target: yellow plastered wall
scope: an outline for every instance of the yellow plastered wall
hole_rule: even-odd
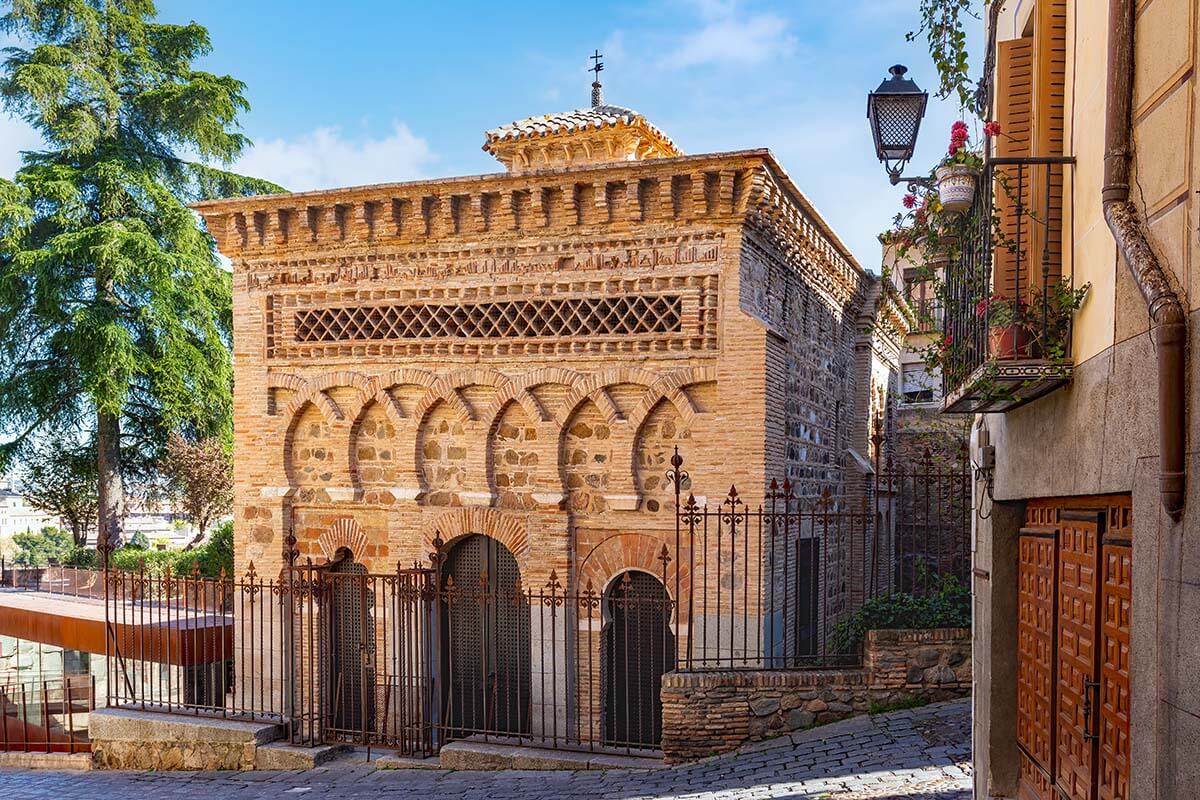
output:
[[[1107,3],[1072,3],[1068,3],[1065,135],[1066,152],[1076,158],[1069,184],[1071,190],[1064,195],[1064,222],[1070,234],[1064,253],[1064,273],[1072,274],[1076,287],[1090,282],[1092,290],[1074,323],[1073,357],[1077,365],[1113,345],[1116,280],[1116,254],[1114,242],[1104,219],[1101,198],[1103,171],[1106,101],[1107,39]]]

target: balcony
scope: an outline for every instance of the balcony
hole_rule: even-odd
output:
[[[1062,274],[1062,193],[1064,172],[1075,159],[1059,157],[992,158],[985,167],[972,208],[964,214],[960,251],[946,269],[944,295],[943,413],[1005,413],[1035,400],[1070,382],[1073,371],[1070,342],[1073,312],[1083,296]]]
[[[944,322],[943,306],[938,300],[931,298],[925,298],[907,297],[907,301],[914,315],[914,325],[911,332],[915,334],[921,334],[934,333],[942,331]]]

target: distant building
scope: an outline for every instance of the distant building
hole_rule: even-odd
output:
[[[28,532],[39,532],[45,527],[62,526],[62,520],[56,516],[37,509],[30,505],[27,499],[17,491],[12,481],[5,479],[0,482],[0,551],[4,550],[14,534]]]

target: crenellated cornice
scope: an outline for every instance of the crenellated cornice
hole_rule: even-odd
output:
[[[284,260],[319,254],[372,251],[382,246],[435,245],[472,247],[484,240],[492,243],[547,235],[614,234],[652,223],[714,225],[751,223],[771,231],[789,250],[827,268],[847,287],[858,283],[864,271],[766,149],[594,166],[420,181],[298,193],[204,201],[192,207],[202,215],[221,252],[235,262]]]

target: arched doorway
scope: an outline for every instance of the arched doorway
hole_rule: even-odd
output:
[[[374,629],[370,612],[371,599],[368,593],[366,567],[355,561],[353,554],[348,548],[339,548],[324,577],[327,606],[325,629],[328,644],[325,668],[325,728],[337,738],[352,738],[374,728]]]
[[[660,580],[647,572],[629,570],[619,576],[605,593],[604,610],[606,619],[601,635],[601,673],[604,708],[603,725],[604,739],[607,744],[656,747],[661,743],[662,713],[660,690],[662,675],[674,669],[676,661],[676,641],[670,626],[671,600]]]
[[[441,579],[441,705],[445,729],[452,738],[476,733],[527,734],[529,730],[531,696],[531,645],[529,600],[519,588],[519,570],[513,554],[497,539],[481,535],[470,535],[454,544],[445,557]]]

